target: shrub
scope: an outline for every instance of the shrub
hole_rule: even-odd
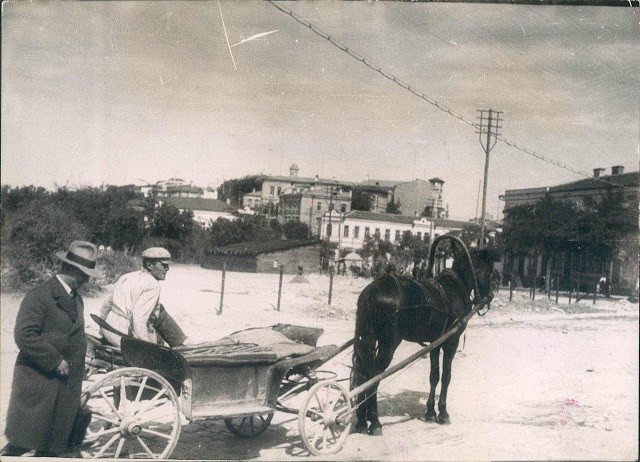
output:
[[[43,281],[48,278],[57,263],[56,252],[67,248],[72,241],[79,239],[86,239],[87,231],[85,227],[55,205],[39,202],[35,202],[22,208],[7,218],[3,232],[4,236],[2,250],[3,258],[8,258],[12,269],[3,284],[6,288],[12,288],[17,289],[34,285]]]

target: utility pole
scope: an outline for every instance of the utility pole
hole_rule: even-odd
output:
[[[480,219],[480,236],[479,249],[484,247],[486,222],[485,224],[487,187],[488,175],[490,152],[497,142],[497,138],[500,134],[499,131],[501,127],[500,123],[502,122],[501,117],[502,111],[486,110],[478,110],[479,116],[476,118],[480,121],[475,125],[478,130],[480,144],[481,144],[486,155],[483,182],[483,186],[482,207]]]

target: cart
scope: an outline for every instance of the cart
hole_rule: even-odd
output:
[[[129,337],[122,337],[121,350],[96,346],[95,359],[89,363],[97,367],[83,395],[81,411],[92,415],[81,452],[84,457],[137,458],[169,458],[177,443],[183,423],[205,418],[223,420],[229,431],[241,438],[255,437],[263,433],[270,424],[275,411],[297,414],[299,434],[306,447],[312,455],[331,455],[341,449],[350,431],[352,416],[356,409],[355,398],[370,387],[425,356],[432,350],[463,329],[471,318],[490,302],[486,298],[478,301],[467,315],[459,319],[441,337],[368,381],[349,391],[342,386],[334,373],[316,369],[350,347],[353,339],[340,346],[330,345],[315,348],[311,353],[298,357],[278,360],[251,345],[222,345],[206,354],[187,357],[179,351]],[[289,406],[290,399],[306,392],[299,409]],[[314,347],[322,330],[317,328],[318,334],[302,340]],[[293,340],[301,340],[292,332],[288,332]],[[305,376],[304,371],[315,371]]]
[[[261,434],[269,427],[275,411],[298,414],[300,434],[309,450],[330,434],[333,443],[345,440],[351,427],[351,400],[343,386],[332,380],[329,386],[322,385],[337,374],[316,369],[350,347],[353,341],[340,345],[315,346],[322,329],[285,325],[281,333],[293,340],[314,347],[310,353],[280,360],[269,350],[253,344],[219,342],[188,349],[170,348],[125,336],[121,342],[120,349],[103,344],[100,339],[88,335],[90,344],[80,412],[89,424],[80,449],[83,458],[169,458],[178,442],[182,425],[201,419],[221,419],[232,434],[242,438],[252,438]],[[328,425],[317,425],[324,417],[327,406],[341,415]],[[308,391],[300,409],[291,406],[292,399]]]

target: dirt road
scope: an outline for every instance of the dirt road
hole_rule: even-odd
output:
[[[517,293],[513,302],[507,302],[508,295],[501,291],[488,316],[472,318],[466,333],[466,345],[455,358],[447,408],[453,423],[447,427],[422,420],[428,389],[428,360],[423,359],[380,384],[380,410],[384,436],[350,435],[342,451],[331,458],[338,460],[430,460],[563,459],[636,460],[638,448],[638,307],[624,300],[585,301],[576,305],[554,304],[544,296],[532,304],[524,293]],[[292,284],[285,278],[280,312],[274,311],[277,299],[277,275],[227,273],[223,314],[218,316],[220,273],[195,267],[175,265],[164,283],[162,300],[190,335],[200,341],[217,339],[235,330],[284,322],[325,328],[321,343],[340,343],[352,337],[355,302],[366,281],[347,277],[335,278],[332,306],[327,304],[328,277],[309,275],[310,284]],[[299,439],[296,416],[278,413],[264,435],[251,440],[240,440],[228,432],[222,422],[206,420],[184,426],[172,459],[243,459],[276,460],[310,458]],[[3,432],[16,348],[11,334],[21,295],[2,294],[2,351],[0,428]],[[326,367],[347,378],[350,355],[348,351]],[[410,343],[401,345],[394,360],[402,359],[420,347]],[[89,312],[96,312],[107,293],[85,300]]]

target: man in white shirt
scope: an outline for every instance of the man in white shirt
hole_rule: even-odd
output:
[[[159,302],[161,290],[159,282],[165,279],[171,260],[171,255],[167,250],[161,247],[151,247],[142,253],[142,270],[125,274],[116,282],[113,292],[101,309],[100,316],[114,328],[133,337],[155,343],[162,343],[162,339],[171,347],[184,344],[187,337]],[[120,336],[101,328],[102,334],[107,341],[116,346],[120,345]]]

